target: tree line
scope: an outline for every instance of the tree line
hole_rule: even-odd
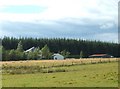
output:
[[[23,47],[21,40],[18,44],[16,49],[7,50],[6,51],[2,45],[0,48],[2,48],[2,60],[5,61],[11,61],[26,60],[31,60],[46,59],[53,59],[53,54],[55,53],[50,52],[50,50],[48,46],[47,47],[47,43],[41,50],[39,47],[34,48],[36,47],[32,47],[32,50],[31,48],[25,51],[23,48]],[[71,54],[65,50],[64,50],[60,52],[59,53],[65,57],[65,58],[69,56],[67,55]]]
[[[80,56],[83,57],[87,57],[92,54],[104,53],[112,55],[115,57],[119,57],[118,51],[119,49],[119,44],[117,43],[113,43],[97,41],[84,40],[80,39],[74,39],[58,38],[20,38],[8,37],[4,37],[2,40],[3,52],[4,54],[4,51],[8,52],[10,55],[11,51],[18,51],[19,42],[21,42],[22,46],[22,50],[26,50],[32,47],[36,47],[37,48],[36,51],[39,50],[43,50],[41,49],[45,47],[46,44],[51,54],[54,53],[61,53],[69,55],[68,54],[70,55],[66,57],[73,58],[79,58]],[[33,55],[33,53],[30,54]],[[25,53],[24,56],[26,56]],[[21,59],[23,59],[22,57]],[[17,53],[16,54],[17,56]]]

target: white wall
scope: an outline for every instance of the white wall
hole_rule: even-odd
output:
[[[61,55],[55,55],[54,58],[54,60],[64,60],[64,57]]]

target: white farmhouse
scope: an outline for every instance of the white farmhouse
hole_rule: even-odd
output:
[[[53,54],[53,59],[56,60],[64,60],[64,56],[60,55],[62,54],[56,53],[58,54]]]

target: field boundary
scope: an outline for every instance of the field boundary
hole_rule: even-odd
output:
[[[19,74],[34,73],[38,73],[36,72],[45,73],[60,72],[66,72],[66,70],[64,69],[60,69],[63,67],[67,67],[81,65],[96,64],[105,63],[118,62],[119,60],[118,58],[110,59],[111,58],[107,59],[101,59],[103,58],[99,59],[101,58],[97,59],[75,59],[69,60],[71,59],[63,60],[52,60],[36,61],[20,61],[14,62],[16,61],[10,62],[2,62],[2,71],[4,75],[4,73],[7,74],[5,73],[10,74],[8,73],[13,74]],[[56,70],[53,69],[56,68]]]

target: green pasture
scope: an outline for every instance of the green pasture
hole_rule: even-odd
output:
[[[3,74],[2,79],[2,86],[5,87],[117,87],[118,85],[118,62],[113,62],[109,63],[105,63],[95,64],[79,65],[69,66],[59,67],[45,68],[44,71],[49,71],[49,72],[38,72],[34,73],[34,72],[29,74],[9,73]],[[50,72],[51,71],[49,70],[55,71],[57,72]],[[59,71],[56,71],[57,70]]]

